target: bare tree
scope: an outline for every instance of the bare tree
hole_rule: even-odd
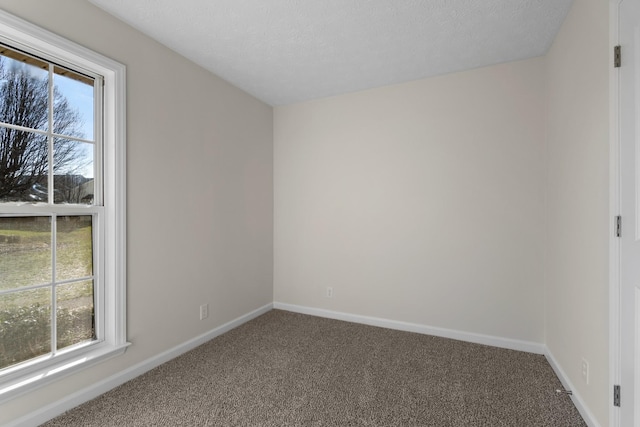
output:
[[[6,127],[0,127],[0,201],[47,201],[47,187],[49,166],[48,145],[46,136],[32,132],[18,130]],[[24,67],[9,67],[4,60],[0,59],[0,121],[32,129],[44,130],[48,128],[49,97],[48,78],[36,78]],[[76,137],[82,137],[81,127],[82,121],[78,112],[70,106],[69,101],[54,87],[53,117],[56,133]],[[55,174],[61,171],[67,175],[80,167],[75,164],[80,155],[75,142],[57,138],[53,146],[54,156],[53,166]]]

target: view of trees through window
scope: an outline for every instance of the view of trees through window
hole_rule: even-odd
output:
[[[50,164],[47,131],[52,130],[55,137],[53,143],[53,165],[54,202],[59,203],[90,203],[93,196],[93,144],[82,142],[82,138],[93,138],[93,108],[86,98],[93,99],[93,81],[83,76],[65,70],[59,67],[53,67],[53,73],[48,72],[49,64],[34,58],[28,63],[4,55],[0,57],[0,122],[16,127],[0,127],[0,201],[48,202],[48,181]],[[50,75],[52,75],[53,85],[50,91]],[[53,123],[53,128],[48,127],[50,119]]]
[[[0,370],[39,356],[54,354],[61,349],[95,339],[93,249],[93,214],[85,206],[93,206],[96,186],[94,181],[96,141],[94,133],[94,79],[79,73],[8,47],[0,46]],[[9,205],[14,210],[2,209]]]

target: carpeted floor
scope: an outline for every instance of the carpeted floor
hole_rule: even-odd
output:
[[[273,310],[129,382],[46,423],[45,427],[64,426],[375,426],[516,426],[557,427],[586,426],[568,396],[555,394],[561,384],[543,356],[428,336]]]

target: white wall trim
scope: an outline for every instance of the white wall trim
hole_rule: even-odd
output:
[[[568,377],[547,347],[544,355],[559,379],[565,390],[571,390],[572,392],[571,399],[582,417],[589,427],[602,427],[597,421],[595,417],[589,409],[571,382]]]
[[[538,354],[545,354],[546,347],[540,343],[505,338],[461,331],[381,318],[359,315],[317,308],[274,302],[274,308],[293,312],[346,321],[391,329],[430,335],[513,350],[523,351]]]
[[[133,366],[109,377],[97,383],[76,392],[9,423],[5,427],[16,427],[37,426],[53,418],[118,386],[141,375],[150,370],[192,349],[249,321],[273,309],[273,304],[270,303],[224,324],[214,329]]]
[[[620,186],[620,140],[619,134],[620,130],[619,101],[620,84],[619,69],[610,66],[610,154],[609,168],[610,172],[609,205],[610,219],[609,244],[609,391],[613,390],[614,384],[620,384],[621,354],[620,318],[621,292],[620,269],[620,239],[615,237],[614,224],[613,218],[620,214],[621,207]],[[610,37],[611,53],[613,50],[613,46],[619,45],[619,7],[622,0],[610,0]],[[620,409],[612,405],[612,399],[609,404],[609,426],[614,427],[620,427]],[[613,52],[611,58],[613,62]]]

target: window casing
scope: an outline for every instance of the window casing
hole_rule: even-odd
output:
[[[48,294],[50,305],[39,318],[50,319],[50,341],[42,345],[41,355],[0,366],[0,402],[9,399],[95,363],[123,352],[127,346],[125,310],[126,269],[125,178],[125,66],[46,31],[0,10],[0,43],[8,48],[5,54],[46,70],[49,81],[47,124],[43,126],[24,126],[21,122],[0,124],[0,132],[20,132],[46,140],[46,170],[33,168],[15,180],[15,189],[27,181],[29,189],[0,197],[0,220],[4,225],[23,229],[29,235],[47,236],[49,226],[51,258],[47,265],[46,256],[39,268],[20,269],[38,278],[13,286],[5,284],[4,295],[19,300],[38,292]],[[56,78],[77,80],[93,88],[93,117],[84,118],[93,123],[83,132],[73,132],[62,127],[63,120],[54,121],[54,114],[63,109],[55,106],[54,82]],[[64,293],[80,293],[91,308],[84,312],[85,336],[68,344],[61,332]],[[64,151],[58,147],[85,154],[71,160],[71,167],[60,161]],[[83,249],[84,262],[78,264],[78,253],[68,254],[69,246]],[[65,263],[67,258],[75,258],[71,269]],[[81,173],[68,172],[84,168]],[[0,301],[4,294],[0,286]],[[51,277],[50,282],[41,277]]]

